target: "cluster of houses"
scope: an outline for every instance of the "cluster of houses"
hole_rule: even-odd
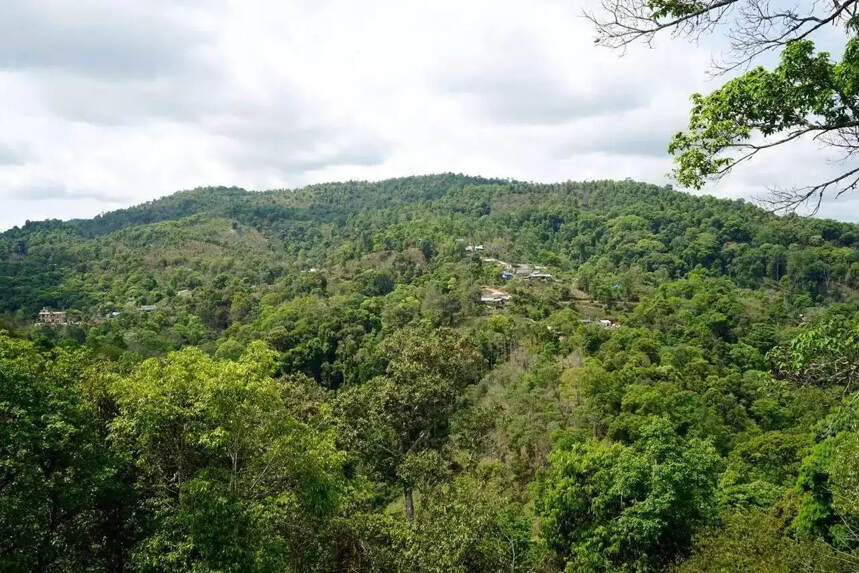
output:
[[[540,279],[546,281],[550,280],[554,277],[545,271],[545,267],[539,266],[534,266],[527,264],[515,264],[510,266],[513,269],[505,269],[502,273],[502,277],[504,280],[508,280],[514,277],[519,277],[530,280],[533,279]]]
[[[490,257],[480,257],[483,262],[496,264],[502,267],[500,278],[505,282],[517,278],[528,280],[558,281],[551,274],[546,272],[545,267],[522,263],[511,263]],[[508,292],[492,287],[484,287],[480,299],[481,303],[496,307],[503,307],[513,297]],[[465,250],[472,253],[486,250],[484,244],[466,245]]]
[[[528,280],[536,280],[562,282],[551,274],[547,272],[545,267],[526,263],[511,263],[491,257],[480,257],[483,262],[500,265],[502,269],[500,277],[505,282],[517,278]],[[481,302],[490,306],[503,307],[513,296],[499,289],[485,287],[481,296]],[[615,329],[620,327],[619,323],[609,319],[600,319],[596,320],[582,319],[580,323],[586,325],[595,325],[607,329]],[[469,245],[464,249],[468,252],[477,252],[485,250],[484,245]],[[565,334],[550,327],[549,331],[562,338]],[[617,283],[613,287],[618,290],[621,284]]]
[[[78,325],[83,322],[70,320],[68,315],[68,311],[62,310],[55,311],[44,307],[39,313],[39,318],[36,324],[44,326],[57,326]],[[139,311],[146,313],[156,311],[157,305],[143,305],[139,307]],[[112,311],[105,316],[105,318],[117,318],[122,314],[118,311]],[[92,318],[89,323],[96,324],[101,322],[101,318]]]
[[[499,264],[503,267],[501,278],[506,281],[518,277],[528,279],[539,279],[547,281],[554,279],[552,274],[545,272],[545,267],[537,265],[525,264],[513,264],[490,257],[484,257],[480,260],[484,262]],[[476,246],[470,246],[465,248],[474,247],[482,247],[481,244]]]

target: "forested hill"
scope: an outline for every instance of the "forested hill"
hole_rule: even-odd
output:
[[[197,188],[89,220],[31,222],[0,234],[0,571],[856,571],[859,564],[859,226],[827,220],[774,216],[746,202],[695,196],[632,181],[539,184],[449,174],[258,192],[232,188]]]
[[[851,257],[859,241],[856,225],[796,217],[778,218],[744,202],[693,196],[636,182],[597,182],[542,185],[450,175],[395,179],[376,183],[357,182],[317,185],[293,191],[248,192],[237,188],[200,188],[85,220],[33,222],[0,234],[0,311],[24,310],[32,314],[43,306],[98,312],[129,302],[154,303],[174,291],[210,284],[221,271],[240,274],[244,285],[259,288],[288,273],[310,266],[336,268],[374,252],[419,248],[450,255],[470,243],[491,243],[492,252],[503,259],[525,260],[577,272],[586,291],[612,297],[606,288],[623,279],[626,301],[669,278],[677,278],[700,266],[731,277],[745,287],[788,278],[814,298],[839,283],[850,285],[859,271]],[[92,287],[92,280],[111,279],[110,293]]]

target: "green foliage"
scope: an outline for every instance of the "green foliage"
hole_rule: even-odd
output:
[[[354,182],[263,193],[201,188],[89,221],[32,223],[0,235],[0,319],[9,332],[0,341],[0,569],[58,571],[330,571],[499,571],[730,569],[733,562],[759,570],[839,569],[834,556],[854,558],[857,542],[856,349],[859,233],[854,225],[792,217],[775,218],[745,203],[690,196],[625,180],[546,185],[443,175],[369,183]],[[506,263],[544,264],[552,280],[501,277]],[[35,314],[45,305],[70,311],[68,325],[35,325]],[[503,307],[479,302],[486,286],[512,296]],[[691,4],[662,3],[667,17]]]
[[[800,383],[824,385],[848,385],[859,379],[859,325],[846,323],[843,317],[835,317],[800,334],[792,340],[789,346],[775,349],[772,354],[780,375]]]
[[[588,441],[554,453],[551,470],[539,482],[537,509],[542,518],[543,533],[548,544],[571,571],[644,570],[670,562],[676,553],[688,546],[694,528],[712,517],[715,500],[715,474],[721,461],[712,446],[696,439],[686,442],[674,434],[669,422],[656,418],[644,429],[641,441],[632,446]]]
[[[79,381],[83,377],[88,357],[84,352],[59,350],[41,353],[31,343],[12,339],[0,331],[0,532],[0,569],[12,571],[41,570],[74,570],[87,565],[93,569],[122,561],[122,550],[130,509],[126,505],[133,497],[123,482],[124,462],[106,448],[97,412],[87,400]]]
[[[476,382],[482,370],[482,364],[477,354],[466,341],[449,330],[431,331],[401,331],[387,340],[380,350],[387,362],[385,374],[341,393],[337,404],[339,417],[343,424],[343,438],[346,444],[361,452],[379,479],[401,484],[405,491],[407,517],[412,518],[412,488],[438,469],[439,460],[428,455],[444,445],[449,431],[449,419],[454,410],[459,393],[467,386]]]
[[[781,62],[771,71],[757,67],[732,80],[708,95],[694,94],[688,131],[676,134],[668,148],[677,160],[676,178],[682,185],[701,188],[707,177],[725,172],[746,156],[755,133],[765,136],[780,134],[791,139],[805,132],[819,133],[855,125],[859,93],[856,80],[859,63],[859,40],[853,36],[847,43],[842,61],[834,64],[826,52],[815,52],[813,41],[805,39],[787,42],[780,56]],[[737,149],[740,155],[732,155]]]
[[[859,564],[859,537],[856,533],[859,522],[859,505],[856,498],[859,493],[859,481],[856,476],[859,471],[859,432],[857,428],[857,415],[854,398],[845,406],[849,411],[843,414],[837,413],[830,417],[825,432],[810,454],[804,459],[800,469],[797,484],[802,495],[795,526],[798,530],[807,534],[820,535],[839,549],[853,554]]]
[[[752,437],[747,441],[737,445],[730,453],[726,469],[721,477],[719,485],[724,505],[769,507],[779,501],[793,486],[802,460],[810,448],[810,440],[808,434],[786,434],[777,430]]]
[[[241,571],[278,569],[285,564],[296,570],[305,570],[322,559],[325,518],[337,509],[343,457],[335,448],[332,432],[301,422],[294,413],[300,404],[291,403],[281,384],[269,377],[274,365],[272,353],[254,342],[239,362],[215,362],[196,350],[190,349],[144,362],[127,378],[117,378],[110,386],[119,411],[111,426],[112,437],[127,457],[134,459],[139,473],[137,487],[145,496],[152,528],[133,550],[133,561],[146,570],[184,570],[194,568]]]
[[[704,532],[696,539],[691,557],[673,570],[679,573],[737,571],[753,571],[765,573],[774,573],[787,571],[846,572],[855,570],[856,561],[836,551],[819,539],[795,538],[785,534],[795,514],[794,499],[789,498],[770,510],[749,510],[728,514],[718,526]]]

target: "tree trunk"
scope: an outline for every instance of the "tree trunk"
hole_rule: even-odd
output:
[[[404,501],[406,517],[408,521],[414,521],[414,508],[412,490],[411,486],[404,485]]]

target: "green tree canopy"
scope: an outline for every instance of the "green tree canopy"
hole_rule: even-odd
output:
[[[686,442],[676,435],[667,421],[656,418],[647,427],[641,440],[632,446],[593,441],[576,444],[553,455],[551,468],[539,483],[537,508],[543,520],[543,534],[549,545],[567,565],[567,571],[646,570],[668,562],[689,544],[695,526],[710,519],[714,510],[715,472],[721,461],[711,444],[696,439]]]
[[[337,508],[343,458],[334,446],[334,435],[323,427],[314,427],[298,419],[292,392],[271,377],[275,358],[262,342],[255,342],[238,362],[212,360],[194,348],[142,363],[128,378],[117,378],[111,387],[119,412],[112,425],[112,436],[136,463],[139,474],[137,487],[147,493],[146,511],[152,515],[151,531],[135,547],[135,560],[145,570],[190,570],[198,567],[227,571],[278,570],[287,563],[296,571],[320,560],[319,552],[324,551],[324,517],[331,515]]]

